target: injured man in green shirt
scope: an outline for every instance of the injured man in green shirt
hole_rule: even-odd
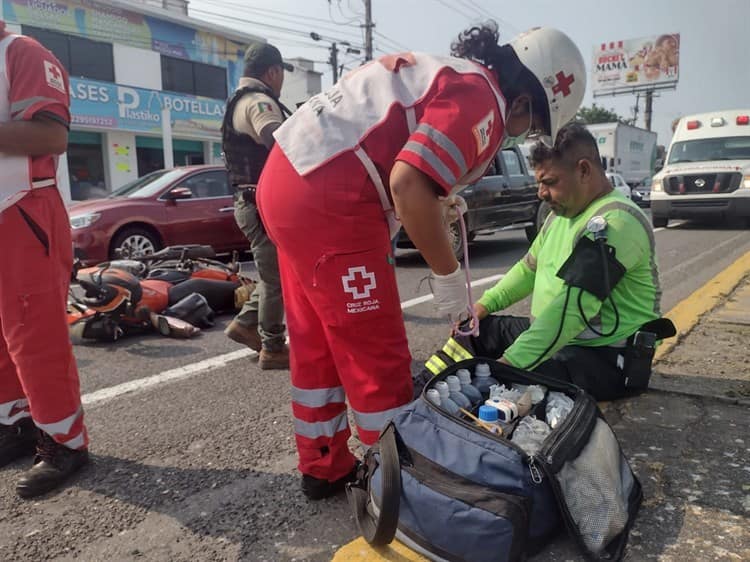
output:
[[[595,139],[582,124],[569,124],[561,129],[552,148],[537,143],[531,154],[540,198],[553,209],[526,255],[493,287],[473,306],[479,321],[479,336],[454,336],[443,349],[426,362],[429,374],[437,374],[449,364],[470,355],[495,358],[504,363],[576,384],[599,400],[613,399],[648,387],[655,347],[660,339],[674,335],[674,328],[670,321],[660,318],[660,286],[653,231],[646,216],[634,203],[612,188],[603,168]],[[531,295],[531,318],[495,314]]]

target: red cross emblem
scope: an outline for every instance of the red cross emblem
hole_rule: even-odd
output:
[[[562,93],[563,97],[567,97],[571,92],[570,85],[576,80],[572,74],[566,76],[563,71],[559,71],[555,76],[557,83],[552,86],[552,90],[553,94]]]
[[[59,71],[56,66],[50,64],[49,68],[49,72],[52,76],[54,78],[59,80],[61,77],[61,75]]]
[[[345,292],[350,293],[354,299],[360,299],[369,297],[372,289],[377,287],[375,273],[368,272],[364,266],[349,268],[347,275],[342,276],[342,282]]]

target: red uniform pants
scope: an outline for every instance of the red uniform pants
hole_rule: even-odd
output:
[[[55,187],[33,190],[16,204],[0,213],[0,346],[0,423],[8,425],[30,415],[35,424],[58,442],[74,449],[87,448],[88,441],[80,398],[79,380],[70,342],[66,317],[66,300],[72,266],[72,247],[69,219],[59,193]]]
[[[350,434],[345,399],[349,401],[361,441],[367,445],[373,444],[385,423],[412,398],[411,360],[401,311],[389,238],[383,210],[374,187],[354,154],[346,154],[307,176],[300,178],[280,149],[274,148],[265,166],[257,192],[260,214],[270,237],[277,247],[291,351],[292,406],[300,471],[314,477],[333,481],[347,474],[356,462],[347,445]]]

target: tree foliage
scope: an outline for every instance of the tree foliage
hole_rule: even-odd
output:
[[[628,123],[629,121],[621,117],[613,110],[609,110],[594,103],[593,103],[591,107],[582,106],[576,114],[576,121],[586,124],[605,123],[619,122]]]

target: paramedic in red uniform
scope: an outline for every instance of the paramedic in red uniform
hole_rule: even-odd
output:
[[[372,446],[385,423],[412,398],[411,360],[399,300],[390,241],[401,223],[433,271],[432,285],[437,311],[456,320],[468,307],[464,275],[450,247],[443,215],[445,197],[480,178],[500,147],[521,143],[532,130],[553,136],[577,111],[585,90],[585,67],[579,51],[568,37],[555,29],[535,29],[500,47],[495,23],[465,30],[453,46],[454,57],[437,57],[413,52],[388,56],[355,69],[329,90],[313,97],[275,132],[276,141],[258,186],[259,209],[272,241],[277,245],[290,339],[293,414],[303,491],[311,500],[337,494],[351,478],[356,462],[346,443],[350,435],[345,402],[348,397],[361,442]]]
[[[68,216],[56,184],[57,154],[65,152],[70,119],[68,78],[60,62],[34,39],[6,32],[4,22],[0,21],[0,255],[2,262],[0,269],[0,466],[36,453],[33,465],[17,483],[17,493],[26,499],[53,490],[88,461],[88,441],[81,405],[78,374],[69,339],[66,317],[66,298],[72,267],[72,245]]]

